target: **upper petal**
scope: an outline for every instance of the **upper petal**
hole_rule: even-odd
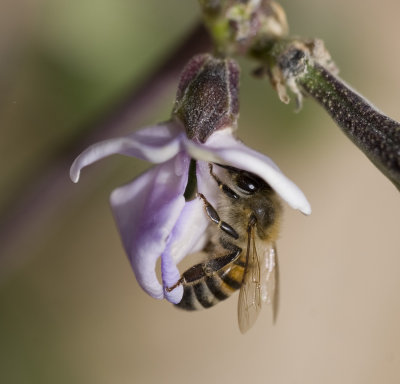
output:
[[[305,214],[311,214],[311,207],[302,191],[289,179],[282,173],[274,162],[268,157],[249,148],[239,141],[234,138],[229,130],[224,130],[213,134],[205,144],[195,143],[185,139],[185,147],[192,157],[210,162],[217,162],[239,168],[255,174],[264,179],[293,209],[298,209]]]
[[[157,260],[163,252],[166,246],[167,240],[184,206],[185,202],[183,195],[187,182],[190,158],[182,153],[163,164],[154,167],[130,183],[113,191],[110,199],[112,208],[124,246],[139,284],[147,293],[156,298],[163,299],[163,289],[157,278],[155,269]]]
[[[80,176],[80,172],[82,168],[110,155],[119,154],[130,156],[156,163],[161,163],[175,156],[180,151],[180,135],[183,135],[180,127],[175,122],[166,122],[168,123],[148,127],[132,133],[127,136],[106,140],[92,145],[85,150],[76,158],[71,167],[70,172],[70,176],[73,182],[77,182]]]

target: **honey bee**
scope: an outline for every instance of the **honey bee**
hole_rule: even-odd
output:
[[[212,164],[209,164],[210,173],[220,189],[216,210],[208,201],[204,195],[197,194],[203,201],[206,213],[211,222],[209,228],[211,233],[209,242],[203,250],[207,255],[206,260],[187,269],[176,284],[166,289],[170,291],[180,285],[184,287],[183,299],[175,306],[187,310],[194,310],[211,307],[226,299],[239,289],[238,312],[238,320],[240,331],[244,334],[254,323],[264,302],[272,303],[275,318],[278,304],[278,264],[275,243],[278,236],[282,211],[281,200],[269,184],[257,176],[249,172],[228,166],[217,164],[219,175],[214,173]]]

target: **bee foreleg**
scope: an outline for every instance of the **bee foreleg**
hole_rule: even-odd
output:
[[[209,164],[209,168],[210,174],[214,179],[221,190],[222,191],[229,197],[233,199],[239,199],[239,195],[230,188],[230,187],[223,183],[213,171],[213,166],[210,162]]]
[[[224,221],[221,220],[217,212],[213,206],[209,203],[203,194],[199,193],[198,196],[203,200],[205,208],[205,210],[208,216],[214,223],[218,225],[219,228],[229,235],[235,239],[238,239],[239,237],[238,233],[234,230],[234,228]]]

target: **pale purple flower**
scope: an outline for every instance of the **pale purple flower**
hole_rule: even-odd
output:
[[[254,173],[266,181],[290,205],[306,214],[311,212],[310,206],[302,192],[287,178],[269,158],[248,148],[234,137],[232,132],[236,128],[239,111],[239,67],[233,59],[214,57],[208,53],[191,58],[182,73],[171,118],[168,122],[142,129],[125,137],[107,140],[91,146],[78,156],[71,168],[70,174],[73,181],[77,183],[82,168],[98,160],[113,154],[122,154],[158,164],[128,184],[113,191],[111,195],[111,205],[125,249],[139,284],[152,297],[160,299],[165,298],[174,303],[180,302],[184,289],[180,284],[170,292],[166,288],[174,286],[180,277],[177,265],[186,255],[202,250],[207,240],[207,227],[209,222],[200,199],[185,201],[185,191],[194,179],[197,183],[197,192],[206,196],[209,202],[216,207],[218,189],[210,174],[208,164],[213,163],[225,164]],[[161,257],[162,285],[158,280],[156,273],[156,262]],[[195,167],[191,167],[192,160],[196,160]]]
[[[176,118],[166,123],[145,128],[124,137],[107,140],[93,145],[78,156],[71,167],[70,174],[72,180],[77,183],[82,168],[112,154],[122,154],[158,164],[128,184],[113,191],[111,195],[111,207],[117,223],[124,247],[140,286],[151,296],[158,299],[164,298],[176,304],[181,300],[183,292],[182,285],[169,292],[165,289],[174,285],[181,278],[177,265],[186,255],[199,251],[204,247],[209,222],[200,199],[196,198],[190,201],[185,201],[184,193],[187,186],[191,158],[196,160],[197,191],[205,195],[215,207],[217,194],[219,190],[209,173],[208,162],[224,164],[245,170],[255,174],[263,179],[293,208],[307,214],[311,213],[310,205],[301,190],[281,172],[271,159],[247,147],[233,136],[231,127],[220,129],[211,134],[204,143],[188,138],[183,124]],[[156,261],[161,257],[162,285],[158,279],[156,273]]]

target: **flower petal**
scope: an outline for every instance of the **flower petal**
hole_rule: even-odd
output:
[[[167,243],[167,239],[180,215],[185,203],[183,195],[187,182],[190,159],[186,154],[182,153],[167,162],[154,167],[130,183],[113,191],[110,201],[125,249],[137,279],[142,288],[150,295],[159,299],[163,298],[163,289],[158,280],[155,272],[156,262],[163,252]]]
[[[164,287],[171,287],[179,280],[180,274],[176,264],[180,262],[185,256],[198,252],[203,249],[207,241],[207,235],[206,231],[209,221],[205,213],[203,203],[199,198],[197,198],[186,203],[168,241],[166,249],[162,256],[162,263],[161,263],[163,283]],[[183,293],[183,287],[179,286],[170,292],[165,289],[165,298],[173,303],[180,303]]]
[[[209,234],[207,230],[210,221],[205,212],[203,201],[199,197],[186,203],[170,237],[165,251],[162,257],[162,272],[164,288],[173,286],[179,279],[180,275],[176,265],[186,256],[203,250],[209,239]],[[212,205],[216,206],[219,189],[216,183],[212,178],[210,174],[208,163],[203,161],[196,161],[197,188],[198,192],[204,194]],[[165,298],[173,303],[180,303],[183,293],[183,287],[179,286],[170,292],[165,290]]]
[[[177,154],[180,149],[180,138],[183,134],[180,127],[175,122],[166,122],[168,123],[148,127],[135,132],[127,136],[105,140],[90,146],[79,155],[72,164],[70,171],[70,177],[73,182],[77,182],[80,176],[80,172],[82,168],[110,155],[119,154],[130,156],[156,163],[160,163],[168,160]]]
[[[293,209],[298,209],[305,214],[311,214],[311,209],[310,205],[302,191],[289,179],[282,173],[274,162],[269,158],[249,148],[239,141],[234,138],[229,130],[225,130],[214,133],[205,144],[195,143],[185,139],[185,146],[188,152],[192,157],[210,162],[217,162],[239,168],[255,174],[264,179]]]
[[[179,280],[181,276],[179,271],[175,263],[174,263],[170,248],[168,246],[162,255],[161,262],[162,275],[164,290],[164,297],[169,301],[174,304],[178,304],[182,300],[183,294],[184,289],[182,285],[175,286],[170,292],[166,288],[174,286]]]

